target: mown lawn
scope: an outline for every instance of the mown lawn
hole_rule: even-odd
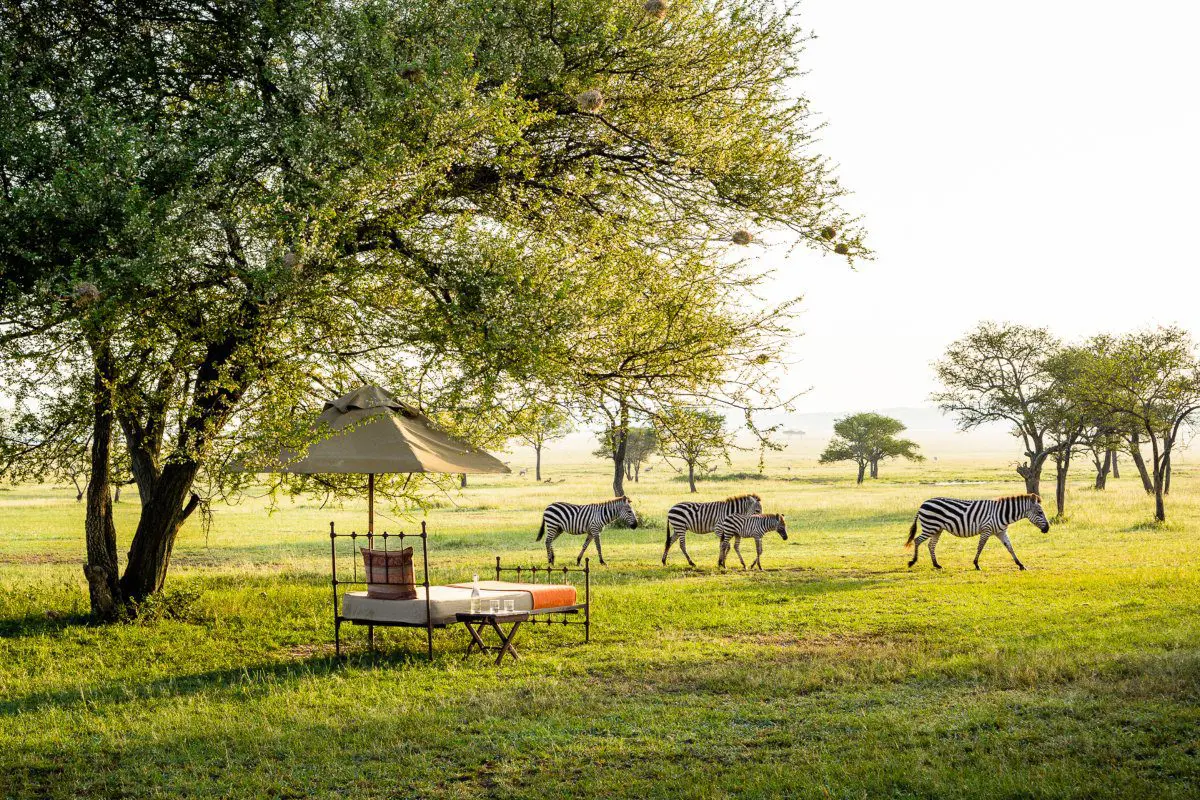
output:
[[[199,596],[182,615],[103,627],[85,624],[80,510],[71,489],[23,486],[0,493],[0,797],[652,797],[771,796],[824,797],[1194,797],[1200,794],[1200,555],[1200,470],[1178,467],[1167,527],[1147,525],[1152,507],[1131,473],[1100,494],[1081,481],[1072,490],[1070,519],[1044,536],[1025,522],[1012,531],[1027,572],[1018,572],[998,542],[989,543],[980,574],[970,568],[975,543],[943,538],[938,573],[926,558],[908,571],[903,543],[918,501],[935,493],[982,498],[1018,490],[1006,470],[944,463],[886,470],[884,480],[857,489],[837,470],[772,467],[766,479],[705,483],[705,497],[758,490],[768,509],[788,513],[791,540],[767,539],[762,574],[716,571],[712,537],[691,537],[695,571],[674,550],[667,568],[660,567],[665,510],[687,487],[659,474],[629,487],[647,526],[604,535],[607,568],[597,568],[593,643],[582,646],[574,630],[527,630],[518,641],[525,659],[497,670],[481,659],[462,660],[466,631],[436,633],[437,659],[427,664],[414,632],[382,632],[383,655],[370,658],[362,629],[347,629],[352,655],[345,663],[332,660],[327,525],[362,526],[362,509],[288,505],[270,516],[258,502],[217,509],[212,531],[189,525],[178,545],[169,587]],[[479,481],[429,516],[434,579],[465,579],[500,553],[509,561],[545,562],[535,536],[540,508],[551,499],[603,499],[606,476],[598,465],[556,471],[560,484],[536,486],[515,476]],[[122,546],[137,506],[121,503]],[[560,557],[573,558],[581,541],[561,540]],[[980,481],[958,486],[927,485],[951,480]]]

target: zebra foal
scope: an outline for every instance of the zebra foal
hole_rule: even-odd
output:
[[[725,517],[718,525],[716,531],[720,546],[718,565],[724,569],[731,539],[735,551],[744,569],[746,564],[740,552],[740,543],[743,538],[754,538],[756,547],[756,557],[750,568],[757,566],[761,572],[762,539],[767,531],[777,531],[785,542],[788,538],[783,514],[761,514],[747,515],[733,514]]]
[[[762,512],[761,500],[757,494],[745,494],[711,502],[687,501],[676,504],[668,511],[666,540],[661,564],[666,565],[667,554],[675,541],[679,541],[679,548],[691,567],[695,566],[686,549],[686,534],[689,530],[698,533],[710,533],[715,532],[719,523],[729,514],[758,514]]]
[[[577,559],[577,566],[581,561],[590,543],[594,540],[600,564],[605,565],[602,553],[600,535],[603,528],[618,518],[625,522],[632,530],[638,528],[638,521],[628,497],[623,496],[607,501],[589,504],[577,504],[562,502],[554,502],[546,508],[543,514],[541,526],[536,540],[541,541],[544,536],[548,559],[551,565],[555,564],[554,540],[563,533],[586,535],[586,539]]]
[[[916,564],[921,544],[928,542],[929,555],[934,567],[941,570],[941,566],[937,561],[935,551],[940,536],[944,531],[965,538],[978,535],[980,539],[974,561],[975,568],[979,570],[979,557],[989,537],[996,536],[1004,545],[1021,571],[1026,569],[1016,555],[1007,533],[1008,526],[1022,519],[1027,519],[1046,534],[1050,527],[1041,504],[1041,498],[1035,494],[1022,494],[990,500],[964,500],[948,498],[933,498],[922,503],[910,529],[906,547],[912,546],[915,538],[915,549],[909,567]]]

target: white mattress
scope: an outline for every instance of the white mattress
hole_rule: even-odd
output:
[[[386,622],[419,625],[426,624],[425,587],[416,586],[417,598],[410,600],[368,598],[365,591],[347,592],[342,596],[342,618],[365,622]],[[431,586],[429,608],[433,625],[455,624],[457,612],[470,612],[471,589],[451,586]],[[481,589],[481,599],[485,602],[492,599],[514,599],[514,610],[532,610],[532,598],[529,592],[520,590],[512,591]]]

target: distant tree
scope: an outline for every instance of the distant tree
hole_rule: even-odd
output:
[[[1085,387],[1079,385],[1078,377],[1086,370],[1088,361],[1095,355],[1086,347],[1061,347],[1046,359],[1046,368],[1052,379],[1055,390],[1044,399],[1040,411],[1045,421],[1045,429],[1054,443],[1051,453],[1055,466],[1055,486],[1056,518],[1062,520],[1065,516],[1067,484],[1070,466],[1074,455],[1087,447],[1088,433],[1098,424],[1097,417]]]
[[[542,450],[547,442],[561,438],[572,431],[571,417],[561,406],[545,403],[532,403],[517,413],[519,427],[524,431],[517,436],[535,450],[535,477],[540,483],[541,477]]]
[[[631,427],[628,432],[625,460],[627,472],[625,477],[632,477],[635,483],[639,482],[641,466],[658,450],[658,440],[657,433],[653,427]]]
[[[1200,408],[1200,362],[1197,358],[1196,345],[1188,332],[1176,327],[1161,327],[1115,338],[1104,336],[1094,337],[1092,346],[1097,355],[1089,364],[1083,379],[1094,401],[1125,421],[1128,429],[1143,437],[1151,449],[1151,477],[1155,500],[1155,519],[1161,522],[1166,520],[1164,496],[1169,492],[1172,453],[1184,427]]]
[[[877,478],[879,462],[888,458],[900,457],[914,461],[924,460],[917,445],[910,440],[896,438],[907,428],[900,420],[874,413],[864,412],[836,420],[834,427],[834,436],[820,456],[819,463],[831,463],[849,460],[858,465],[857,483],[862,484],[869,469],[871,478]]]
[[[1050,368],[1051,360],[1062,344],[1044,328],[1031,328],[1019,325],[986,322],[952,344],[942,359],[935,364],[936,374],[944,389],[932,396],[943,410],[956,415],[961,430],[969,430],[986,423],[1005,422],[1010,424],[1014,435],[1020,438],[1024,446],[1025,461],[1017,466],[1017,472],[1024,478],[1027,492],[1039,494],[1042,468],[1059,446],[1052,428],[1056,421],[1055,400],[1063,392]]]
[[[735,448],[733,433],[727,430],[725,418],[720,414],[711,411],[677,407],[666,410],[658,420],[658,438],[662,453],[669,462],[673,459],[683,463],[687,471],[689,486],[692,493],[697,491],[695,479],[697,470],[712,471],[715,459],[723,459],[729,464],[729,451]]]

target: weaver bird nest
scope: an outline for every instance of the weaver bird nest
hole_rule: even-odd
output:
[[[828,241],[836,237],[836,229],[831,226],[826,226],[819,231],[822,238]]]
[[[597,113],[604,107],[604,98],[601,92],[597,89],[589,89],[578,94],[575,99],[578,109],[586,113]]]
[[[71,295],[72,299],[76,306],[82,307],[86,307],[100,300],[101,294],[98,288],[95,284],[88,282],[81,282],[73,287]]]
[[[839,243],[834,246],[834,252],[839,255],[848,255],[850,252],[850,248],[848,244],[843,243]]]
[[[648,0],[644,3],[643,7],[647,14],[656,19],[661,20],[667,16],[670,6],[669,0]]]
[[[742,229],[737,231],[732,235],[731,240],[736,244],[744,246],[748,245],[754,241],[754,236],[749,231]]]

